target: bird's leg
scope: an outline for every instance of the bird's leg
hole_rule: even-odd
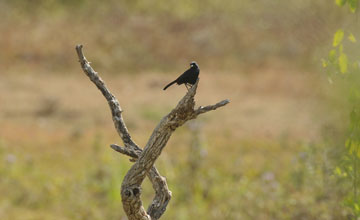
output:
[[[193,85],[189,83],[186,83],[190,90],[190,87],[191,89]]]
[[[185,85],[188,91],[189,91],[189,89],[187,85],[187,83],[183,84]]]

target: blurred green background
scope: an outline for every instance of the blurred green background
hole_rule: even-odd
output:
[[[206,114],[178,129],[173,135],[156,164],[162,175],[166,176],[173,197],[162,219],[352,219],[353,213],[344,202],[352,184],[333,173],[342,162],[351,107],[348,97],[349,84],[340,73],[333,75],[323,69],[321,59],[328,56],[336,29],[345,28],[358,37],[359,27],[356,13],[352,15],[346,7],[337,7],[334,1],[318,0],[256,1],[246,0],[152,1],[128,0],[80,1],[60,0],[0,0],[0,220],[73,219],[125,219],[119,191],[122,179],[131,165],[127,158],[111,150],[109,145],[115,143],[122,144],[114,129],[107,103],[100,93],[82,72],[75,51],[75,44],[83,44],[85,55],[119,100],[124,112],[123,116],[133,138],[140,146],[144,146],[152,131],[161,118],[173,108],[186,91],[184,86],[173,86],[165,92],[161,89],[188,68],[191,61],[196,60],[201,70],[196,105],[213,104],[228,97],[232,102],[224,108]],[[153,196],[151,184],[146,179],[142,197],[146,208]],[[343,45],[353,57],[359,57],[359,44]],[[350,81],[359,82],[356,76]]]

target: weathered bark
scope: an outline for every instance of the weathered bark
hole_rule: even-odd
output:
[[[189,120],[194,119],[200,114],[219,108],[229,103],[229,100],[224,100],[214,105],[194,109],[195,103],[194,98],[199,81],[196,82],[173,110],[163,118],[154,130],[143,151],[133,140],[128,131],[122,116],[122,110],[118,101],[107,88],[104,82],[92,68],[84,56],[82,50],[82,45],[77,45],[76,49],[82,68],[86,74],[102,93],[108,102],[111,111],[114,124],[117,131],[124,143],[124,147],[113,144],[111,146],[114,150],[131,157],[131,161],[135,162],[126,175],[121,186],[121,192],[123,207],[125,212],[130,220],[147,219],[159,219],[164,212],[171,198],[171,193],[168,188],[165,178],[160,175],[154,164],[156,160],[160,155],[171,135],[175,130]],[[155,191],[155,196],[147,211],[145,211],[140,198],[141,192],[141,185],[146,175],[149,178]]]

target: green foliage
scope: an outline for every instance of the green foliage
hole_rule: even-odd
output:
[[[359,177],[360,171],[359,167],[360,151],[360,101],[359,78],[360,71],[357,64],[359,61],[357,57],[353,55],[349,56],[350,50],[344,50],[345,46],[351,44],[346,48],[351,48],[350,46],[357,44],[357,41],[355,37],[352,33],[345,30],[340,29],[334,34],[333,45],[334,49],[330,50],[327,60],[322,60],[323,67],[327,69],[327,73],[330,74],[335,75],[340,72],[340,73],[345,74],[343,78],[337,81],[343,80],[347,86],[349,100],[352,107],[349,117],[349,123],[350,121],[348,136],[345,144],[346,152],[345,150],[341,160],[334,170],[334,174],[340,179],[347,183],[350,183],[353,190],[349,191],[344,201],[344,205],[350,208],[352,212],[352,218],[357,219],[360,217],[360,200],[358,191],[360,187],[360,181]],[[348,3],[351,12],[355,12],[358,4],[358,0],[336,0],[337,5],[342,6]],[[345,33],[348,35],[347,42],[343,41]],[[353,65],[349,65],[352,61]]]
[[[338,59],[340,71],[342,73],[346,73],[348,69],[348,61],[347,57],[345,53],[340,53],[339,60]]]
[[[347,0],[336,0],[336,4],[340,6],[343,6],[345,4]]]
[[[339,6],[343,6],[347,3],[348,3],[350,11],[353,13],[355,13],[358,6],[358,1],[360,0],[335,0],[336,4]]]
[[[353,43],[356,43],[356,39],[354,35],[351,33],[350,33],[348,37],[349,41]]]
[[[348,0],[349,7],[352,12],[355,13],[356,10],[358,6],[358,0]]]
[[[333,45],[335,47],[336,47],[342,42],[344,35],[344,31],[340,29],[338,30],[337,31],[334,36]]]
[[[337,189],[329,180],[324,170],[329,169],[322,159],[325,153],[324,145],[296,143],[292,140],[283,140],[281,144],[276,141],[242,140],[229,141],[229,138],[219,139],[224,133],[209,136],[205,142],[191,138],[194,132],[186,130],[173,136],[179,143],[169,145],[155,165],[167,179],[173,197],[163,218],[176,220],[189,219],[297,219],[318,219],[322,220],[335,219],[342,219],[343,210],[338,204]],[[51,145],[52,151],[47,150],[47,144],[38,149],[42,153],[35,153],[32,146],[20,146],[12,148],[0,139],[0,194],[0,207],[3,211],[0,215],[1,220],[26,219],[88,219],[95,220],[124,218],[119,190],[123,178],[132,163],[125,157],[114,152],[106,147],[109,137],[104,137],[105,134],[97,134],[83,142],[62,142],[54,141]],[[153,189],[147,179],[143,185],[142,198],[146,207],[153,196]],[[194,149],[189,149],[191,143],[200,145],[199,157],[193,158]],[[220,146],[226,146],[227,150],[219,154]],[[31,140],[37,145],[39,140]]]
[[[347,53],[344,50],[345,45],[350,44],[348,43],[353,44],[357,43],[355,36],[350,32],[346,32],[344,30],[340,29],[334,34],[332,46],[335,48],[329,51],[327,59],[322,59],[322,66],[327,69],[327,73],[330,75],[338,73],[346,74],[345,73],[357,71],[358,67],[357,65],[349,65],[351,62],[356,64],[356,60],[355,59],[349,60]],[[345,32],[347,35],[346,42],[344,40]]]

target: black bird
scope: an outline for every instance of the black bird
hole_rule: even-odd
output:
[[[177,85],[185,84],[186,88],[189,89],[188,86],[193,85],[196,83],[200,70],[196,62],[194,62],[194,61],[190,63],[190,68],[187,70],[175,80],[170,83],[166,86],[165,86],[163,90],[166,90],[167,88],[175,83],[179,84]]]

